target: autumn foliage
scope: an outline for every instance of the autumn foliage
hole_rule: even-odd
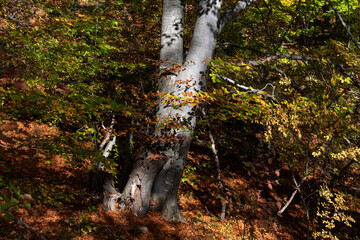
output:
[[[5,0],[0,7],[0,221],[0,236],[6,239],[35,236],[39,234],[49,239],[92,237],[96,239],[158,239],[162,224],[165,222],[164,239],[356,239],[359,235],[360,210],[359,191],[360,128],[359,124],[360,88],[359,49],[349,36],[347,27],[355,39],[360,39],[359,3],[353,0],[343,1],[257,1],[224,29],[217,44],[215,57],[209,64],[207,90],[196,94],[184,92],[182,97],[159,93],[157,87],[159,77],[159,39],[161,23],[161,5],[160,1],[44,0]],[[166,222],[156,212],[142,219],[125,212],[119,213],[104,213],[99,206],[100,196],[88,188],[88,173],[99,162],[104,163],[104,169],[115,177],[117,188],[123,188],[136,155],[144,148],[152,144],[154,128],[158,122],[154,113],[159,99],[173,104],[174,108],[184,105],[202,105],[207,117],[202,115],[192,136],[193,142],[180,187],[179,202],[188,224]],[[197,1],[186,1],[184,40],[190,40],[197,7]],[[117,136],[118,141],[109,158],[104,159],[99,147],[109,131],[114,115],[116,121],[111,134]],[[224,187],[223,194],[218,188],[216,167],[211,149],[209,131],[214,136],[220,164]],[[221,206],[226,201],[226,220],[219,220]],[[174,120],[166,123],[168,129],[179,127]],[[20,219],[24,219],[30,229],[21,224]],[[152,160],[156,161],[160,157],[154,153]],[[233,0],[224,4],[231,7]],[[333,8],[342,16],[341,21]],[[35,222],[38,217],[43,223]]]

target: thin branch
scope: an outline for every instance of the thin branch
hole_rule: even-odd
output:
[[[224,76],[219,76],[219,77],[228,82],[234,85],[239,88],[243,89],[244,90],[248,92],[246,93],[253,93],[258,94],[263,96],[268,97],[275,101],[277,101],[277,99],[275,97],[275,89],[276,87],[270,83],[267,83],[264,88],[260,89],[261,90],[251,88],[240,84],[238,84],[233,80]],[[269,86],[272,87],[272,93],[270,94],[266,92],[265,93],[265,89]]]
[[[240,0],[242,1],[238,1],[234,4],[233,8],[226,11],[221,15],[219,30],[220,33],[224,27],[227,23],[231,21],[243,10],[252,3],[256,2],[258,0]]]
[[[349,187],[350,189],[360,192],[360,188],[353,187]]]
[[[344,21],[341,16],[337,9],[333,4],[331,0],[329,0],[329,3],[332,8],[335,12],[341,23],[346,30],[349,35],[351,39],[354,43],[357,48],[360,49],[360,46],[357,41],[352,34]]]
[[[316,59],[311,57],[305,56],[282,54],[275,54],[273,55],[272,55],[263,59],[255,61],[256,60],[251,60],[243,62],[235,62],[236,64],[245,66],[248,65],[255,66],[266,63],[267,62],[278,59],[285,59],[283,58],[294,60],[314,61],[323,61],[320,59]],[[270,55],[269,53],[263,52],[261,52],[265,55]],[[260,52],[262,51],[257,51]]]
[[[255,53],[265,56],[270,56],[266,58],[261,60],[256,61],[252,60],[243,62],[242,61],[234,62],[240,66],[244,66],[248,65],[255,66],[266,63],[267,62],[278,59],[286,59],[297,60],[308,61],[319,62],[323,62],[325,61],[320,58],[314,58],[306,56],[293,55],[273,54],[255,49],[247,47],[240,46],[236,44],[230,42],[226,42],[224,43],[216,46],[220,47],[224,45],[230,45],[230,46],[242,49],[249,50]],[[343,74],[351,79],[357,87],[360,87],[355,76],[346,71],[342,65],[336,62],[332,61],[328,61],[325,63],[333,65],[339,68],[343,73]]]
[[[36,239],[46,240],[46,238],[37,232],[21,219],[19,219],[12,214],[11,211],[5,211],[5,213],[9,215],[15,222],[15,223],[24,227],[30,231]]]
[[[286,39],[286,37],[289,33],[291,28],[295,22],[296,17],[297,19],[297,14],[295,14],[292,18],[285,32],[282,36],[280,36],[281,38]],[[280,41],[277,46],[274,50],[273,53],[276,53],[282,45],[283,43],[283,41]],[[295,12],[299,12],[299,11],[301,4],[302,0],[298,0],[298,4],[297,4]]]
[[[287,208],[293,200],[293,199],[298,191],[297,188],[292,194],[288,201],[287,202],[283,207],[283,208],[276,213],[280,216],[281,216],[281,215]]]
[[[272,12],[272,8],[271,10],[268,5],[267,5],[265,1],[263,1],[267,9],[269,10],[267,15],[266,18],[266,22],[263,13],[258,6],[257,2],[255,5],[255,6],[259,13],[262,19],[263,24],[266,30],[267,35],[271,42],[272,45],[272,47],[275,42],[274,36],[270,33],[269,27],[268,22],[269,24],[269,18]]]
[[[236,65],[241,67],[242,66],[249,66],[247,65],[255,66],[260,65],[273,60],[280,59],[285,59],[298,60],[314,62],[325,63],[333,65],[337,67],[341,70],[343,74],[351,79],[353,83],[356,87],[360,88],[360,85],[356,77],[348,72],[349,71],[346,71],[342,65],[336,62],[330,61],[326,61],[320,58],[315,58],[306,56],[282,54],[276,54],[266,57],[265,59],[257,60],[241,61],[235,62]],[[256,52],[261,53],[264,55],[270,55],[270,53],[268,53],[256,50]]]
[[[223,186],[221,175],[221,170],[220,166],[219,159],[216,148],[215,141],[213,137],[209,123],[207,123],[209,137],[211,142],[211,148],[215,159],[217,172],[218,187],[220,191],[221,195],[221,201],[222,205],[221,212],[221,220],[223,220],[225,219],[226,209],[227,203],[226,203],[224,187]],[[206,114],[204,109],[202,109],[202,114],[204,119],[206,119]]]
[[[301,184],[298,184],[294,176],[293,177],[294,182],[296,187],[296,190],[294,191],[289,199],[283,207],[276,213],[280,216],[287,208],[293,200],[297,192],[300,192],[300,188],[301,186],[306,180],[308,176],[308,161],[306,164],[306,170],[305,175],[302,179],[300,183]]]

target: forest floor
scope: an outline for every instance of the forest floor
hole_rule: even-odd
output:
[[[87,171],[88,167],[85,163],[73,166],[57,155],[52,155],[42,149],[41,145],[31,144],[36,139],[41,138],[45,139],[59,134],[56,128],[30,121],[6,122],[0,123],[0,174],[6,184],[13,184],[26,198],[20,200],[19,209],[13,212],[15,216],[47,239],[306,239],[307,229],[311,232],[314,226],[307,226],[305,211],[297,205],[300,201],[296,198],[282,216],[278,216],[277,212],[294,190],[293,188],[281,186],[277,181],[278,175],[286,174],[286,168],[270,161],[255,164],[258,168],[251,167],[221,158],[222,176],[228,204],[225,220],[220,221],[221,201],[216,179],[217,174],[211,150],[196,142],[192,144],[188,163],[180,186],[179,199],[180,208],[188,224],[165,221],[158,212],[151,212],[144,218],[137,217],[127,211],[103,212],[100,206],[86,190]],[[0,217],[0,239],[35,239],[29,230],[18,224]],[[0,190],[2,194],[11,194],[4,185]],[[31,208],[27,209],[23,202],[31,202]],[[26,143],[23,147],[20,143]]]

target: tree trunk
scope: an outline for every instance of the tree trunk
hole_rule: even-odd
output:
[[[88,181],[89,185],[89,190],[97,194],[102,193],[102,206],[104,211],[115,211],[115,204],[117,200],[122,196],[115,187],[112,174],[105,171],[103,162],[99,162],[93,167],[96,167],[89,172],[89,177]],[[103,153],[103,155],[105,158],[109,157],[111,151],[116,141],[116,136],[114,136],[107,144]],[[107,141],[110,139],[111,131],[109,131],[107,135],[108,135],[108,139],[105,139],[100,146],[99,150],[103,149]],[[113,117],[112,126],[113,126],[116,119]]]
[[[121,197],[121,194],[115,189],[113,178],[111,174],[105,172],[107,175],[104,181],[103,188],[103,198],[102,207],[104,211],[114,211],[116,210],[115,205],[116,201]]]
[[[162,214],[166,219],[170,220],[185,221],[178,208],[177,197],[178,189],[188,153],[191,140],[191,134],[195,128],[196,124],[196,111],[198,107],[190,104],[181,103],[175,108],[164,106],[160,106],[160,110],[163,108],[172,110],[164,115],[161,111],[157,114],[161,117],[165,115],[181,124],[180,128],[172,128],[172,133],[176,140],[171,147],[162,153],[168,157],[168,161],[157,176],[152,191],[152,196],[153,200],[158,202],[158,206],[161,210]],[[175,76],[173,81],[168,81],[168,93],[174,96],[183,97],[183,94],[194,96],[198,92],[205,90],[206,84],[207,61],[211,60],[215,46],[217,35],[217,24],[220,13],[221,5],[221,1],[211,4],[207,4],[207,1],[201,1],[200,6],[199,13],[189,51],[184,64],[180,72]]]
[[[164,217],[169,220],[185,221],[179,210],[177,198],[178,189],[188,153],[192,133],[196,125],[196,111],[198,106],[183,101],[184,94],[194,97],[196,93],[205,90],[206,84],[206,75],[208,63],[214,52],[218,31],[220,13],[222,1],[201,1],[199,5],[199,11],[188,55],[183,64],[183,2],[179,0],[164,0],[163,7],[161,42],[161,68],[159,86],[160,93],[157,112],[158,124],[154,135],[157,140],[155,144],[137,160],[123,193],[121,208],[130,208],[132,212],[143,217],[149,209],[150,195]]]
[[[129,208],[135,214],[139,216],[145,216],[148,211],[150,203],[150,196],[151,192],[152,184],[157,174],[166,161],[165,157],[158,154],[152,153],[152,151],[148,150],[136,159],[136,162],[129,177],[129,179],[123,191],[122,196],[120,203],[120,209],[125,209]]]

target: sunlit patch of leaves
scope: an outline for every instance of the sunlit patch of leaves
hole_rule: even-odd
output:
[[[347,214],[346,211],[348,208],[346,205],[345,197],[346,197],[344,193],[338,193],[330,191],[328,187],[326,186],[320,188],[319,194],[321,198],[321,201],[318,207],[316,215],[317,215],[322,228],[312,234],[315,239],[340,239],[336,236],[339,235],[336,231],[334,231],[337,224],[342,223],[351,228],[351,223],[354,223],[355,221],[352,217]]]

